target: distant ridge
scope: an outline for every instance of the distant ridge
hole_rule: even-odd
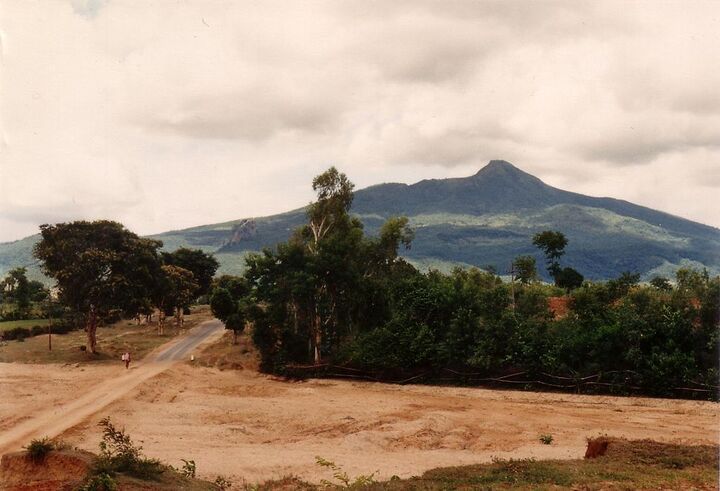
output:
[[[657,274],[670,275],[680,266],[705,267],[715,274],[720,273],[720,229],[617,199],[592,197],[555,188],[504,160],[492,160],[471,177],[423,180],[414,184],[389,183],[376,185],[356,191],[352,212],[360,217],[369,233],[375,233],[387,217],[399,215],[408,216],[417,234],[411,250],[403,252],[407,259],[424,268],[449,269],[455,265],[492,266],[500,273],[506,272],[513,258],[522,253],[541,257],[531,243],[532,234],[542,230],[560,230],[568,236],[570,242],[563,260],[591,279],[608,279],[626,271],[637,271],[647,278]],[[304,208],[260,218],[250,218],[168,232],[152,236],[163,241],[169,250],[184,246],[200,248],[217,254],[222,271],[236,273],[242,270],[244,254],[285,241],[294,229],[305,221]],[[0,274],[17,265],[33,264],[30,249],[37,238],[33,236],[13,243],[0,244]]]

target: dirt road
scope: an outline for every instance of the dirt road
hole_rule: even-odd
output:
[[[23,420],[17,419],[17,410],[10,417],[13,421],[12,427],[7,428],[4,419],[0,419],[0,428],[4,429],[0,437],[0,455],[10,451],[17,450],[33,438],[41,436],[53,437],[78,424],[84,420],[127,394],[147,380],[167,370],[177,362],[188,358],[191,352],[204,343],[210,342],[220,336],[224,330],[223,324],[217,320],[211,320],[203,323],[190,331],[184,336],[161,347],[141,361],[132,363],[130,370],[124,370],[120,362],[114,367],[92,367],[87,369],[93,371],[97,368],[100,379],[88,377],[86,387],[77,386],[65,388],[73,390],[77,396],[58,404],[58,400],[45,402],[50,403],[47,409],[34,410]],[[7,365],[2,371],[0,384],[11,379],[11,370]],[[54,365],[49,369],[57,371],[64,371],[60,366]],[[5,399],[11,397],[9,390],[2,392]],[[44,394],[38,394],[40,400]],[[63,386],[54,388],[62,390]]]

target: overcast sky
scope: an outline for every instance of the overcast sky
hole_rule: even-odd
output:
[[[112,218],[143,234],[285,211],[310,202],[312,176],[334,164],[360,187],[384,182],[471,175],[491,159],[504,159],[558,187],[587,194],[620,198],[720,227],[720,2],[599,2],[425,1],[271,2],[240,1],[0,0],[0,240],[13,240],[35,233],[39,224],[83,218]]]

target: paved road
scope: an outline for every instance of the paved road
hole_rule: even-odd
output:
[[[203,323],[192,329],[185,335],[162,346],[140,361],[134,363],[135,367],[128,371],[122,370],[123,375],[103,381],[71,402],[36,414],[4,433],[0,435],[0,455],[10,451],[19,450],[33,438],[56,436],[78,424],[122,397],[147,380],[163,372],[179,361],[188,359],[191,354],[200,344],[214,340],[222,335],[225,326],[219,320],[215,319]]]

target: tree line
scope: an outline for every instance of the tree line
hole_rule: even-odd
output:
[[[399,256],[401,248],[411,248],[413,236],[406,217],[393,217],[386,221],[375,238],[365,235],[361,222],[350,214],[353,184],[333,167],[312,181],[318,199],[308,207],[307,223],[296,230],[287,242],[246,257],[247,268],[243,277],[222,277],[211,295],[212,311],[237,333],[252,324],[252,338],[260,352],[263,371],[284,374],[308,373],[301,369],[333,365],[353,369],[384,380],[448,371],[498,377],[520,371],[528,377],[555,376],[576,380],[596,373],[611,390],[639,390],[651,394],[673,395],[676,388],[698,388],[701,394],[715,396],[718,372],[718,324],[720,277],[711,278],[706,271],[680,269],[673,284],[666,278],[657,278],[642,286],[638,274],[627,273],[607,282],[587,282],[577,270],[560,264],[568,241],[560,231],[543,231],[532,238],[543,255],[554,284],[539,283],[535,258],[529,255],[515,258],[506,280],[493,273],[476,269],[457,269],[447,275],[434,270],[423,274]]]
[[[87,349],[94,354],[97,346],[96,333],[98,325],[109,318],[147,316],[158,311],[158,333],[163,334],[166,315],[174,315],[176,323],[180,323],[185,309],[199,296],[207,294],[219,264],[214,257],[200,250],[181,248],[171,253],[161,251],[162,241],[138,237],[118,222],[102,220],[41,225],[40,230],[41,238],[34,248],[33,254],[41,263],[43,273],[56,281],[58,300],[71,314],[81,317],[87,333]]]

